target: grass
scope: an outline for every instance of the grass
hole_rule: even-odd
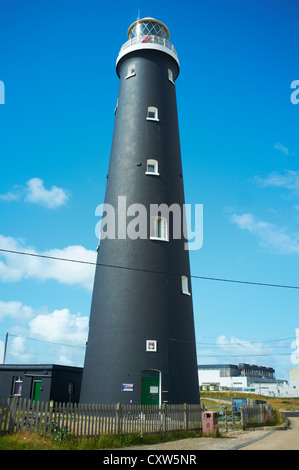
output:
[[[276,408],[272,408],[272,416],[270,422],[267,424],[270,426],[275,426],[282,425],[285,421],[285,416]]]
[[[112,435],[105,435],[90,439],[84,438],[79,438],[68,435],[61,441],[57,441],[52,438],[50,434],[46,435],[42,435],[37,432],[20,432],[12,434],[0,435],[0,450],[87,450],[114,449],[139,445],[155,444],[182,439],[203,437],[202,432],[180,430],[168,433],[146,434],[137,433],[127,434],[123,434],[118,436]]]
[[[286,411],[293,411],[299,408],[299,398],[275,398],[267,396],[259,395],[243,392],[231,392],[223,391],[225,392],[215,391],[201,391],[200,394],[202,403],[205,403],[205,401],[214,398],[219,400],[223,400],[223,404],[225,404],[225,401],[230,400],[230,401],[234,398],[244,398],[265,400],[271,404],[273,408],[282,409]],[[211,400],[208,405],[211,406],[219,406],[220,404],[216,403]]]

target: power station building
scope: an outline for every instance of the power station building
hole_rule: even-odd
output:
[[[291,380],[291,370],[290,373],[290,383],[286,380],[275,378],[275,371],[272,367],[264,366],[260,366],[252,364],[241,363],[239,364],[220,364],[198,365],[198,370],[200,390],[205,391],[224,391],[226,390],[238,392],[249,392],[262,395],[276,397],[299,397],[298,379],[297,385],[295,380]],[[297,375],[294,372],[293,377]],[[297,376],[299,378],[299,373]]]
[[[98,253],[91,309],[88,340],[83,372],[80,403],[115,403],[152,404],[199,403],[199,394],[189,256],[185,238],[176,234],[183,234],[185,225],[184,194],[175,83],[180,71],[180,65],[176,50],[169,40],[169,30],[165,24],[152,18],[143,18],[134,22],[128,29],[128,41],[122,46],[116,62],[116,71],[119,78],[119,89],[105,198],[101,237]],[[171,208],[179,209],[181,216],[179,223],[174,223],[175,215]]]
[[[275,376],[275,371],[272,367],[260,366],[252,364],[241,363],[237,365],[233,364],[221,364],[199,365],[198,364],[199,384],[202,390],[209,390],[228,389],[237,391],[241,391],[245,390],[249,391],[253,388],[252,385],[258,383],[277,383]]]

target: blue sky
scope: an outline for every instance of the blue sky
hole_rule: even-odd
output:
[[[0,248],[74,259],[93,261],[98,241],[95,234],[97,204],[103,203],[113,129],[118,86],[115,64],[120,47],[127,39],[127,29],[137,17],[152,16],[166,23],[170,30],[170,40],[178,51],[181,71],[176,83],[186,204],[204,204],[204,243],[200,250],[190,252],[192,275],[299,286],[298,272],[299,252],[299,105],[291,103],[291,82],[298,80],[299,4],[296,0],[219,0],[179,2],[159,1],[104,2],[97,0],[0,0],[0,39],[1,43],[0,80],[5,84],[5,104],[0,106]],[[7,363],[33,362],[83,365],[94,271],[92,266],[35,258],[1,252],[0,257],[0,355],[2,359],[5,334],[9,332]],[[277,378],[288,378],[294,344],[295,328],[298,327],[299,290],[235,284],[193,278],[192,285],[199,363],[232,363],[247,362],[275,367]]]

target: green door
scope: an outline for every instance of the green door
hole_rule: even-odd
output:
[[[159,378],[160,376],[159,371],[153,370],[143,370],[142,373],[141,401],[141,405],[159,405],[159,394],[160,382]]]
[[[41,384],[41,380],[34,380],[33,383],[33,389],[32,398],[35,402],[36,403],[40,400]]]

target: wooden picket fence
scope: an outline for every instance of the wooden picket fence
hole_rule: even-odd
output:
[[[182,429],[187,430],[197,429],[202,431],[202,414],[204,410],[203,405],[173,405],[163,404],[162,406],[126,405],[119,404],[115,405],[83,404],[40,402],[14,397],[0,402],[0,433],[7,432],[11,433],[26,430],[34,430],[43,433],[53,432],[53,429],[62,430],[72,435],[90,437],[108,434],[133,433],[152,433],[173,431]],[[271,418],[271,405],[258,405],[242,408],[240,413],[235,413],[226,406],[224,415],[219,414],[219,428],[227,432],[230,427],[240,426],[244,429],[255,424],[267,424]]]
[[[23,430],[37,430],[42,433],[52,432],[54,426],[57,429],[65,429],[71,435],[92,437],[107,434],[132,433],[142,432],[149,433],[172,431],[182,429],[202,429],[201,419],[203,408],[199,405],[166,405],[160,406],[154,405],[150,406],[136,405],[113,405],[58,403],[39,402],[18,398],[10,398],[0,404],[0,432],[17,432]]]

